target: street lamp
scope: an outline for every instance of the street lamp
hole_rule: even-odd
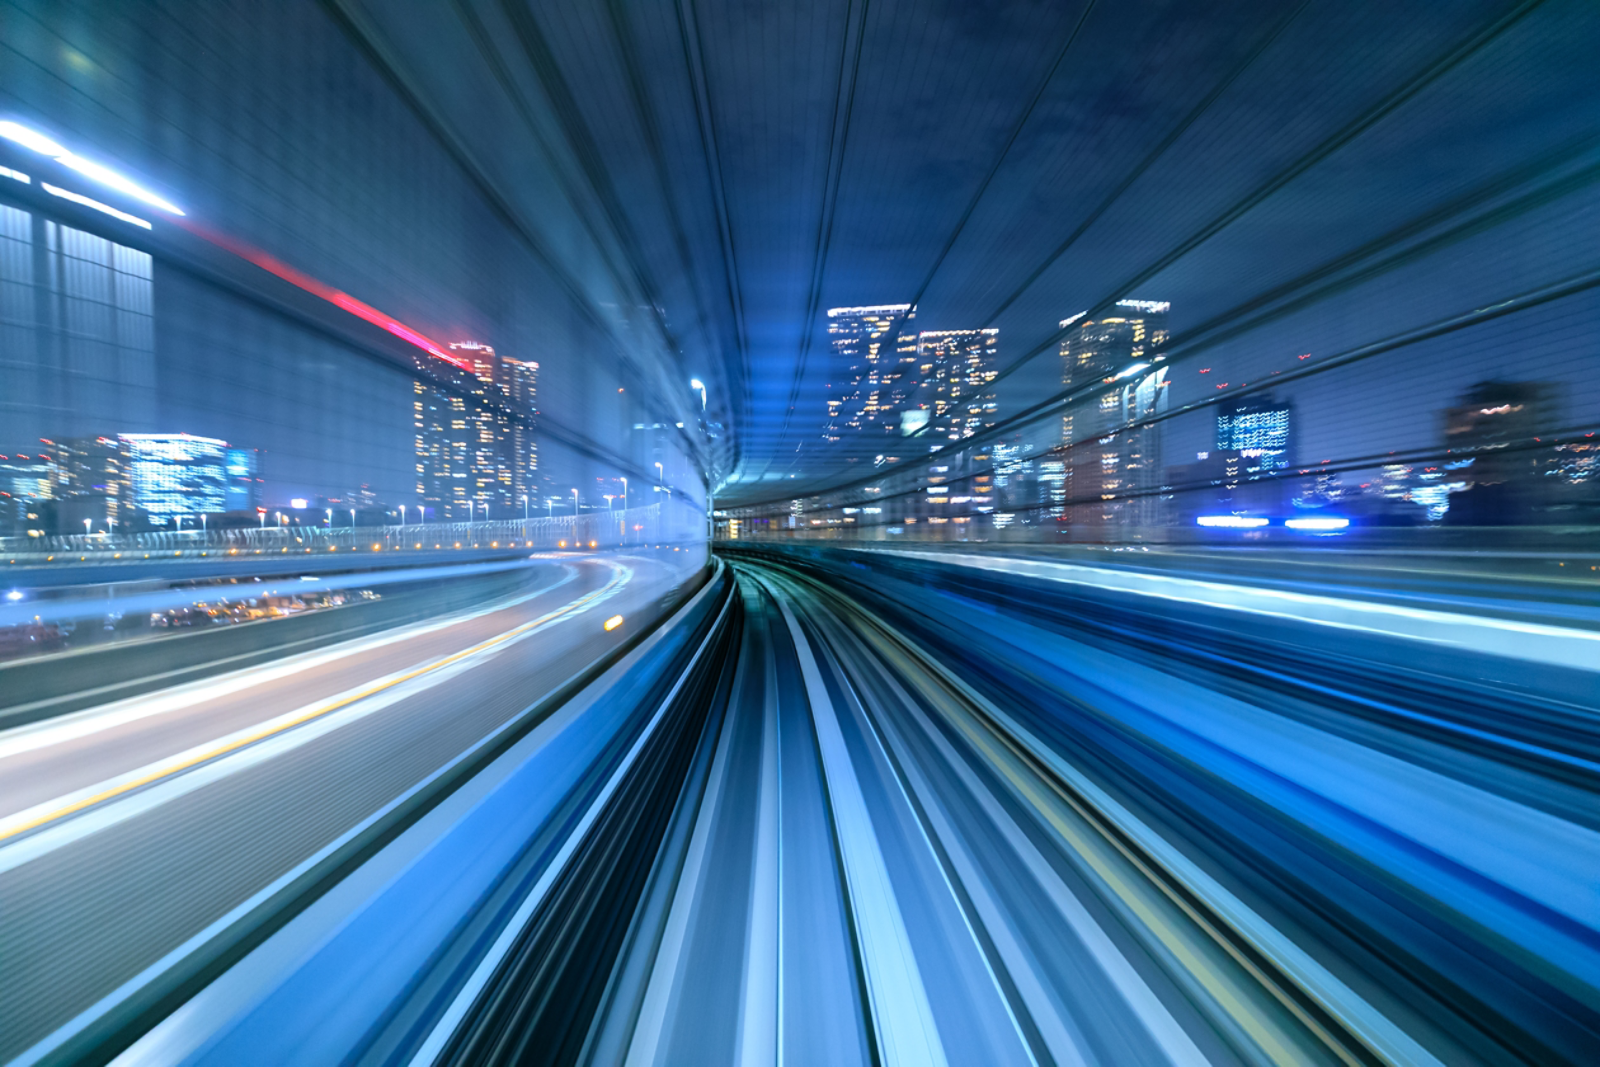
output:
[[[467,502],[469,510],[469,525],[473,520],[474,506],[475,502],[470,499]]]
[[[201,513],[200,518],[202,525],[202,529],[203,535],[207,532],[207,517],[206,513]]]
[[[351,528],[354,529],[356,525],[356,509],[349,509],[351,517]]]
[[[86,535],[91,532],[92,522],[92,518],[85,518],[84,520]]]
[[[524,520],[527,521],[528,517],[528,495],[524,494],[522,497],[522,501],[524,505]]]
[[[405,518],[406,506],[402,504],[399,507],[400,524],[402,528],[405,524]]]
[[[628,492],[628,480],[625,476],[619,478],[622,484],[623,490],[622,498],[624,503],[624,510],[626,510],[628,506],[627,496]]]
[[[574,500],[574,515],[577,516],[579,512],[579,491],[576,487],[571,490]]]
[[[603,494],[608,504],[608,511],[613,510],[612,505],[612,501],[617,497],[612,494]]]
[[[326,509],[327,521],[327,526],[331,531],[331,526],[333,509],[330,508]]]

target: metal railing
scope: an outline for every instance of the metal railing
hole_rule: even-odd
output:
[[[371,526],[272,526],[202,530],[166,530],[119,534],[98,533],[0,538],[0,561],[17,564],[60,563],[126,558],[133,555],[214,556],[220,554],[282,554],[295,552],[431,550],[523,548],[544,549],[588,547],[595,548],[650,544],[662,535],[662,507],[660,503],[626,509],[597,510],[562,516],[531,517],[526,519]]]

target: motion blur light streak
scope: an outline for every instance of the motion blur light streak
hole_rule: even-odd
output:
[[[344,310],[377,326],[419,348],[435,358],[464,370],[471,370],[473,366],[470,360],[450,354],[439,344],[385,314],[243,242],[209,227],[191,221],[185,225],[192,232],[264,270]]]
[[[1024,3],[473,0],[427,5],[338,0],[125,5],[98,0],[7,0],[0,69],[0,954],[0,1064],[697,1065],[1583,1065],[1600,1049],[1600,381],[1600,8],[1586,0]]]
[[[1230,515],[1198,516],[1195,521],[1199,525],[1205,527],[1239,529],[1248,529],[1264,527],[1270,523],[1266,518]]]
[[[174,205],[109,168],[76,155],[42,134],[10,121],[0,121],[0,136],[42,154],[53,157],[57,162],[93,180],[175,215],[181,216],[185,213]]]
[[[78,193],[63,189],[46,182],[41,182],[41,188],[51,195],[77,203],[145,229],[152,229],[152,224],[148,221],[137,217]]]

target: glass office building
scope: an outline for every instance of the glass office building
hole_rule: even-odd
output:
[[[127,447],[133,505],[145,514],[153,524],[164,525],[180,516],[220,512],[227,509],[228,474],[227,467],[229,449],[224,441],[185,434],[132,434],[121,436]]]

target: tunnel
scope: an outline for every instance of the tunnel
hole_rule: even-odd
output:
[[[1600,6],[1577,0],[0,0],[0,1064],[822,1067],[1508,1067],[1600,1064]]]

